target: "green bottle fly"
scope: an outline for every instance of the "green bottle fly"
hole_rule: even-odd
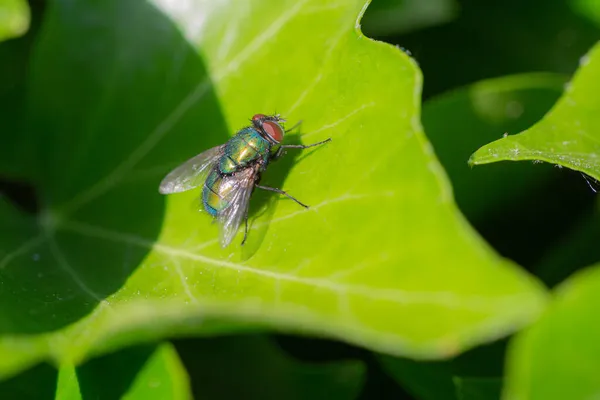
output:
[[[328,139],[311,145],[281,145],[286,131],[283,126],[284,120],[277,115],[271,116],[257,114],[252,117],[252,125],[239,130],[236,135],[223,145],[212,148],[192,158],[169,173],[160,184],[159,192],[163,194],[182,192],[203,185],[202,194],[202,203],[205,210],[219,221],[221,228],[221,243],[224,248],[230,243],[243,220],[246,225],[242,244],[246,241],[248,227],[247,222],[249,201],[254,187],[279,193],[288,197],[304,207],[308,207],[281,189],[259,185],[260,177],[271,161],[281,156],[285,148],[306,148],[324,144],[332,139]]]

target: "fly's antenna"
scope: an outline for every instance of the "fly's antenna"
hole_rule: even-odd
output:
[[[292,131],[297,128],[301,125],[303,121],[301,120],[300,119],[297,123],[290,128],[285,130],[286,134],[287,133],[291,131]]]

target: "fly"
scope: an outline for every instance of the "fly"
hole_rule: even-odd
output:
[[[244,237],[241,244],[245,243],[248,231],[248,215],[249,201],[254,188],[275,192],[291,199],[303,207],[308,208],[308,206],[281,189],[260,185],[261,174],[265,171],[271,161],[282,156],[285,149],[293,148],[304,149],[321,145],[331,140],[331,138],[309,145],[282,145],[286,131],[283,126],[284,120],[278,115],[269,116],[257,113],[251,119],[252,125],[241,129],[230,139],[225,144],[208,149],[185,162],[169,173],[162,181],[159,187],[160,194],[167,194],[183,192],[202,185],[202,202],[204,210],[216,219],[220,226],[220,241],[223,248],[227,247],[233,239],[242,221],[245,223]]]

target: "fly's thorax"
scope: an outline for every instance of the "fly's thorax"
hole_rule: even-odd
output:
[[[270,153],[271,143],[266,139],[253,127],[249,127],[241,130],[232,138],[228,142],[225,147],[224,153],[219,162],[219,170],[223,173],[227,174],[232,173],[248,166],[257,161],[267,159]]]

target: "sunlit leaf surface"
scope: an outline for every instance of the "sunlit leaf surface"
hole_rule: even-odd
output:
[[[76,364],[89,355],[156,338],[184,334],[211,334],[238,329],[268,328],[330,337],[391,354],[423,358],[444,357],[512,332],[537,317],[546,299],[541,285],[514,264],[497,256],[475,233],[457,211],[447,179],[421,129],[419,118],[421,75],[415,63],[397,48],[365,38],[357,27],[364,1],[229,1],[80,2],[52,1],[36,46],[30,74],[26,138],[37,165],[29,177],[41,202],[39,213],[29,215],[4,199],[0,206],[0,303],[0,374],[10,374],[44,358]],[[280,113],[292,123],[304,121],[296,133],[286,136],[287,143],[311,143],[331,137],[333,142],[311,151],[291,151],[264,174],[263,184],[283,188],[312,207],[308,210],[270,193],[257,193],[252,197],[249,240],[241,249],[242,231],[224,251],[219,245],[217,227],[199,207],[197,190],[165,197],[156,192],[161,178],[172,168],[205,149],[223,143],[255,113]]]

